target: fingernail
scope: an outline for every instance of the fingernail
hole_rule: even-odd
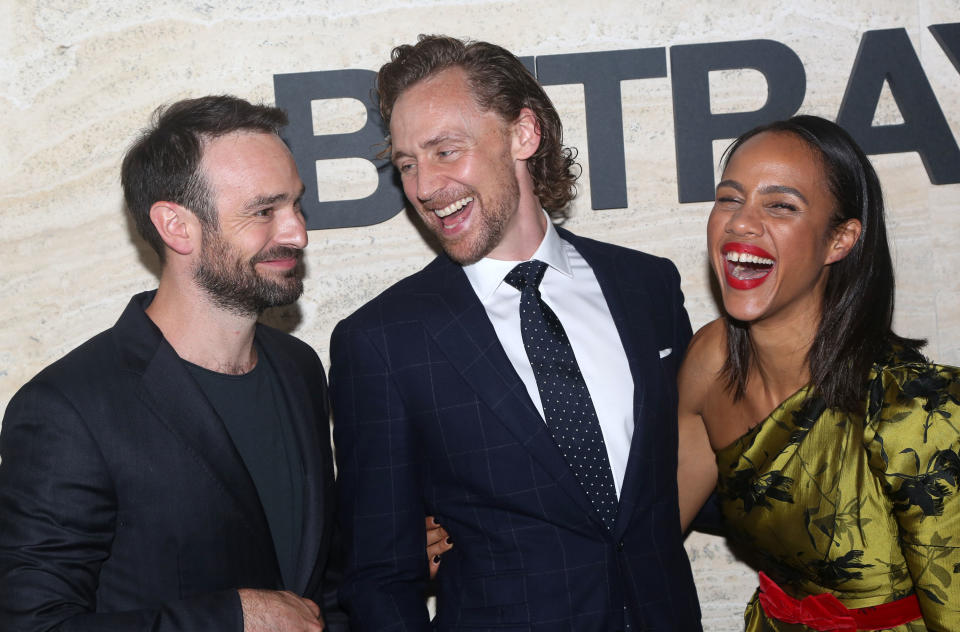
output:
[[[449,537],[445,538],[445,543],[449,545],[453,544],[452,543],[452,541],[450,537],[448,536]]]
[[[439,555],[435,555],[433,558],[433,563],[435,564],[439,564],[441,559]]]

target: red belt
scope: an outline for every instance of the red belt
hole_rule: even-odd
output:
[[[825,632],[855,632],[859,630],[882,630],[923,618],[919,603],[915,593],[899,600],[875,606],[848,610],[836,597],[828,593],[807,596],[801,600],[790,597],[774,582],[761,571],[759,577],[760,589],[759,600],[763,609],[767,616],[786,623],[802,624],[814,630]]]

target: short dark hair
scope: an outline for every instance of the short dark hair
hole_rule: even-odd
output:
[[[200,169],[204,142],[237,131],[254,131],[276,134],[287,124],[286,114],[278,108],[252,104],[235,96],[217,95],[183,100],[155,109],[150,127],[144,129],[125,154],[121,169],[121,179],[126,205],[134,220],[139,233],[164,261],[164,244],[149,217],[150,208],[156,201],[170,201],[190,209],[205,227],[218,228],[217,215],[209,188]]]
[[[393,49],[390,61],[380,68],[376,81],[381,115],[388,129],[395,101],[411,85],[444,70],[458,66],[466,72],[474,101],[484,111],[493,110],[508,122],[516,121],[522,108],[528,108],[535,114],[541,135],[540,147],[526,162],[534,184],[534,192],[541,204],[555,219],[566,218],[567,207],[576,194],[576,181],[580,170],[575,161],[575,150],[562,146],[562,123],[554,106],[536,79],[513,54],[501,47],[487,42],[461,40],[441,35],[420,35],[416,44],[398,46]]]
[[[868,158],[848,133],[835,123],[816,116],[802,115],[756,127],[737,138],[725,151],[722,163],[725,168],[736,151],[750,138],[766,132],[790,134],[802,140],[819,159],[836,205],[830,227],[835,228],[850,219],[858,219],[862,226],[859,239],[844,258],[831,264],[824,293],[820,323],[807,358],[813,386],[829,407],[852,412],[863,407],[864,390],[871,366],[896,345],[917,354],[926,340],[902,338],[891,331],[894,306],[894,273],[886,233],[882,192],[878,177]],[[743,397],[753,350],[747,325],[727,317],[726,324],[728,354],[722,372],[735,399]]]

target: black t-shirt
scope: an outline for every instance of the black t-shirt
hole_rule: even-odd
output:
[[[275,371],[262,351],[258,348],[258,362],[250,372],[242,375],[233,375],[218,373],[183,361],[224,423],[257,489],[270,529],[284,584],[290,588],[294,578],[301,536],[303,512],[303,470],[298,448],[292,430],[288,406]]]

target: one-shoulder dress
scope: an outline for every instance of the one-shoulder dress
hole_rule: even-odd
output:
[[[892,353],[871,370],[863,413],[849,414],[830,409],[808,386],[798,391],[740,439],[717,453],[719,472],[718,489],[728,538],[737,552],[776,583],[793,600],[829,592],[847,608],[858,609],[916,597],[924,618],[884,629],[900,631],[960,630],[960,369],[930,364],[914,354]],[[814,629],[802,623],[785,623],[766,615],[755,593],[745,612],[746,632]]]

